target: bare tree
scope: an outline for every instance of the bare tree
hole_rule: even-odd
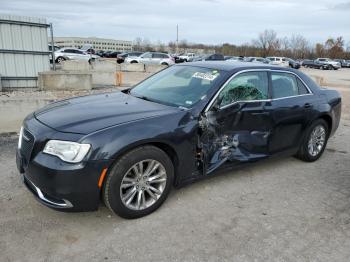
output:
[[[134,41],[133,46],[134,51],[142,51],[142,39],[141,37],[137,37]]]
[[[301,35],[292,35],[290,39],[290,43],[292,55],[295,58],[306,58],[309,52],[310,48],[310,47],[309,43],[306,38]]]
[[[280,45],[280,41],[277,37],[277,33],[273,30],[265,30],[264,32],[260,33],[258,39],[254,40],[253,43],[256,46],[262,49],[262,53],[261,51],[262,56],[268,56],[272,54],[277,50],[279,49]]]

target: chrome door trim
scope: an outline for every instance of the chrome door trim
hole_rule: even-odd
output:
[[[297,97],[312,95],[314,95],[310,88],[308,86],[296,73],[289,71],[285,70],[267,69],[246,69],[235,73],[224,83],[216,93],[204,110],[204,113],[208,112],[219,95],[220,93],[233,78],[243,73],[250,72],[269,72],[286,73],[291,74],[297,77],[305,86],[309,92],[310,93],[306,94],[291,96],[279,98],[272,99],[272,98],[268,99],[258,100],[252,100],[236,101],[230,104],[224,106],[219,109],[223,109],[233,105],[237,103],[242,103],[242,102],[246,103],[259,102],[270,102],[275,100],[279,100]]]

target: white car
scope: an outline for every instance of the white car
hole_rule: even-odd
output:
[[[55,52],[55,59],[56,63],[60,63],[66,60],[82,60],[91,62],[92,61],[98,58],[99,58],[99,56],[91,54],[87,54],[87,53],[81,50],[74,48],[63,48],[56,51]]]
[[[289,67],[289,61],[288,61],[283,57],[267,57],[265,58],[271,61],[270,64],[275,65],[281,66],[284,67]]]
[[[181,59],[182,59],[187,62],[192,60],[196,55],[193,53],[186,53],[188,54],[183,54],[178,57]]]
[[[147,53],[143,53],[141,56],[135,57],[127,57],[125,60],[126,63],[137,63],[150,64],[165,65],[169,66],[175,64],[175,59],[170,55],[165,53],[153,52],[145,52]]]

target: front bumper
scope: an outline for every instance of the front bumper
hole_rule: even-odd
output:
[[[108,162],[103,160],[99,161],[89,161],[84,163],[74,164],[65,163],[56,157],[41,153],[37,154],[29,163],[26,167],[21,166],[23,162],[19,150],[16,155],[18,170],[23,172],[23,181],[26,186],[34,195],[38,201],[47,206],[56,210],[65,211],[90,211],[97,210],[100,202],[100,189],[98,186],[98,181],[102,170],[108,166]]]

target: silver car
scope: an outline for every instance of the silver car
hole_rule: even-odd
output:
[[[165,65],[169,66],[175,64],[175,59],[170,55],[165,53],[155,52],[147,52],[137,57],[127,57],[125,60],[126,63],[137,63],[150,64]]]
[[[77,60],[92,61],[98,58],[99,58],[99,56],[91,54],[87,54],[87,53],[81,50],[74,48],[63,48],[56,51],[55,52],[55,59],[56,63],[61,63],[62,61],[69,60]]]

